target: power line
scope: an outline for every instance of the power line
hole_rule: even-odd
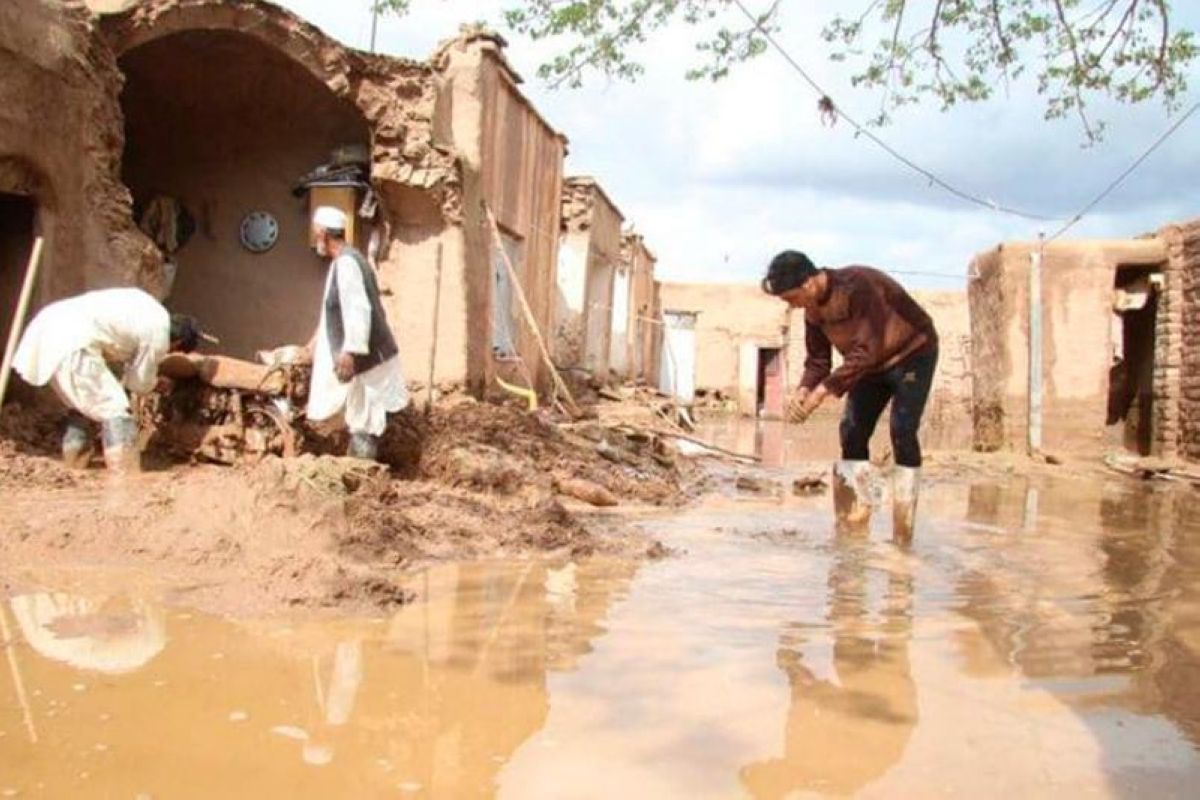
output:
[[[1172,125],[1145,151],[1123,172],[1067,222],[1060,230],[1050,237],[1047,241],[1054,241],[1071,229],[1110,195],[1174,134],[1200,109],[1200,102],[1195,104]]]
[[[847,114],[835,104],[839,117],[849,123],[856,133],[867,138],[904,165],[926,178],[933,184],[964,201],[1002,213],[1034,221],[1057,223],[1058,219],[999,204],[956,187],[930,170],[923,167],[901,153],[872,131]],[[791,55],[747,8],[742,0],[732,0],[754,27],[803,79],[815,91],[823,98],[830,96],[824,89]]]

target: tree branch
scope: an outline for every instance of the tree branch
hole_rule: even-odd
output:
[[[1084,101],[1082,93],[1082,87],[1086,82],[1091,70],[1084,67],[1079,54],[1078,43],[1073,30],[1066,17],[1061,0],[1052,0],[1060,24],[1062,27],[1069,45],[1069,49],[1075,65],[1076,73],[1076,79],[1068,82],[1073,89],[1075,97],[1075,107],[1081,122],[1090,141],[1095,141],[1097,136],[1086,114]]]

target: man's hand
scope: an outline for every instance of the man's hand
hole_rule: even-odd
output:
[[[822,385],[813,390],[802,390],[798,392],[789,404],[787,411],[787,420],[794,424],[803,424],[822,404],[828,396],[828,390]]]
[[[343,352],[338,355],[335,361],[335,372],[339,380],[343,383],[347,383],[353,379],[355,375],[355,366],[353,354]]]
[[[803,409],[807,401],[810,394],[810,390],[801,388],[797,391],[790,400],[785,411],[785,417],[788,423],[801,424],[806,421],[807,415],[803,413]]]

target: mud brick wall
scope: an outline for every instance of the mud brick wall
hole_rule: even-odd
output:
[[[1192,460],[1200,460],[1200,219],[1166,228],[1160,235],[1168,242],[1169,264],[1166,294],[1168,313],[1160,315],[1159,345],[1171,348],[1162,366],[1162,402],[1157,404],[1168,414],[1176,409],[1177,419],[1164,418],[1159,436],[1178,443],[1178,454]]]

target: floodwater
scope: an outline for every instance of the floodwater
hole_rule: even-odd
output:
[[[824,500],[728,501],[638,523],[682,553],[659,562],[491,563],[440,566],[411,578],[415,601],[385,620],[262,622],[217,619],[157,604],[154,591],[130,580],[104,590],[84,580],[0,602],[6,653],[0,668],[0,797],[140,798],[337,797],[697,798],[814,796],[923,797],[1196,797],[1200,766],[1200,509],[1193,495],[1155,492],[1130,484],[1013,480],[1005,484],[942,483],[929,487],[914,548],[902,552],[887,542],[887,517],[877,517],[871,539],[834,538]]]
[[[787,424],[779,419],[756,419],[735,415],[709,415],[701,419],[697,434],[700,439],[740,454],[760,456],[765,467],[778,468],[824,460],[831,461],[839,457],[839,411],[823,409],[807,423],[802,425]],[[927,451],[968,451],[972,445],[971,420],[965,416],[946,413],[927,421],[921,432],[921,443]],[[887,414],[879,422],[871,442],[872,454],[890,452]]]

